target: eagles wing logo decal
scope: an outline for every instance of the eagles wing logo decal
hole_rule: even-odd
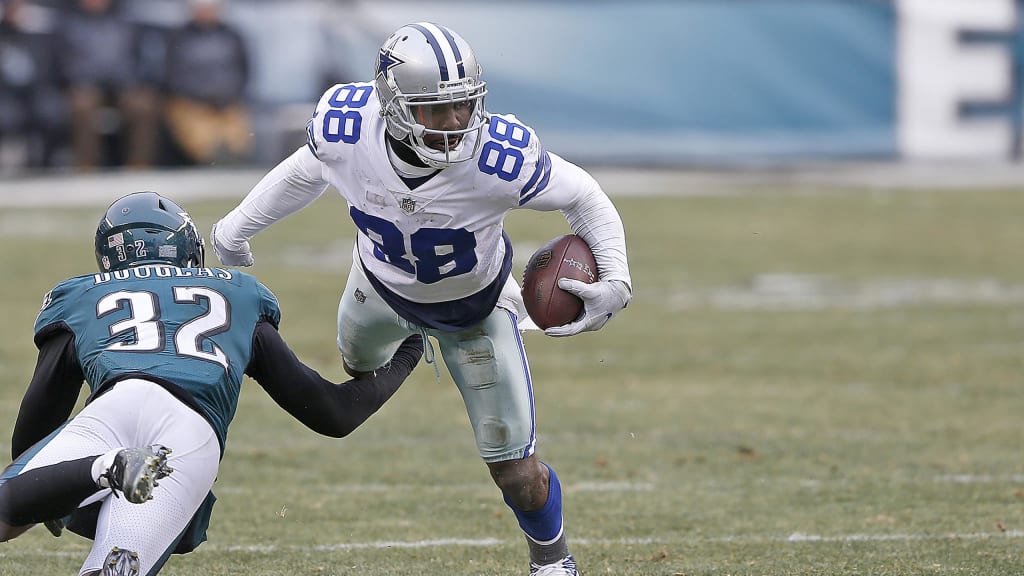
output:
[[[195,226],[194,223],[190,216],[187,212],[179,212],[178,215],[184,220],[180,227],[176,230],[180,231],[191,225]]]
[[[43,298],[41,307],[39,311],[45,310],[52,302],[52,290],[45,293]]]

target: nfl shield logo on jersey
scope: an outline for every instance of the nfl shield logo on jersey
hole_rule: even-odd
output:
[[[408,214],[412,214],[416,209],[416,201],[411,198],[407,197],[401,199],[400,204],[401,208],[404,212]]]

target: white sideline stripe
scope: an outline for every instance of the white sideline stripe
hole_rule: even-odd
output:
[[[1024,474],[998,475],[986,475],[952,474],[937,476],[935,480],[938,483],[975,484],[1006,483],[1006,482],[1019,483],[1024,483]]]
[[[876,277],[853,282],[826,275],[775,272],[760,274],[740,285],[710,287],[698,289],[690,288],[668,292],[662,300],[664,306],[673,312],[698,309],[741,310],[814,311],[835,309],[846,310],[875,310],[927,305],[974,304],[993,304],[1000,305],[1024,303],[1024,285],[1008,283],[994,278],[977,278],[969,279],[904,277]]]
[[[376,493],[414,490],[435,493],[455,492],[460,493],[492,493],[494,486],[489,483],[464,483],[439,485],[364,483],[328,484],[321,489],[325,492],[336,493]],[[655,482],[582,481],[563,485],[563,491],[567,493],[602,492],[652,492],[659,489],[659,484]],[[982,484],[1005,483],[1024,483],[1024,474],[983,475],[957,474],[945,474],[932,477],[931,482],[941,484]],[[761,478],[759,482],[770,482],[776,484],[790,484],[804,488],[817,488],[828,485],[839,484],[848,484],[850,480],[794,479],[773,479]],[[240,495],[258,493],[257,489],[240,486],[217,487],[217,493]]]
[[[793,166],[715,170],[684,168],[652,169],[596,166],[586,167],[611,197],[690,197],[763,195],[767,192],[784,195],[810,195],[834,192],[838,189],[873,191],[928,189],[977,192],[984,190],[1018,189],[1024,181],[1024,165],[1017,163],[925,163],[891,162],[864,163],[851,162],[817,162]],[[197,199],[221,199],[239,201],[270,169],[259,167],[209,169],[204,167],[171,170],[115,171],[85,174],[59,172],[12,178],[0,177],[0,207],[105,206],[122,195],[141,190],[153,190],[164,193],[185,204]]]
[[[827,536],[795,532],[787,536],[776,537],[734,536],[684,538],[624,538],[610,539],[570,538],[570,546],[647,545],[686,545],[693,546],[705,544],[794,544],[874,542],[913,542],[955,540],[971,540],[1024,539],[1024,530],[1009,530],[1004,532],[947,533],[937,534],[867,534],[859,533]],[[342,543],[312,546],[286,545],[218,545],[207,542],[198,550],[214,552],[249,552],[265,554],[287,552],[324,552],[369,549],[389,549],[394,548],[413,549],[457,547],[494,547],[520,544],[521,540],[509,541],[492,538],[474,539],[452,538],[412,541],[381,541]],[[81,557],[83,551],[15,550],[0,553],[0,558],[31,557]]]
[[[649,492],[655,490],[655,484],[650,482],[580,482],[567,485],[563,489],[567,492]]]
[[[359,543],[342,543],[312,546],[243,545],[219,546],[210,546],[216,551],[242,551],[268,553],[274,553],[284,551],[329,551],[367,549],[378,549],[401,548],[405,549],[436,548],[457,546],[470,547],[490,547],[502,545],[503,541],[491,538],[487,539],[473,539],[446,538],[415,541],[382,541]]]
[[[394,491],[407,491],[411,490],[435,492],[481,492],[492,493],[495,487],[489,483],[469,483],[434,485],[410,484],[357,483],[349,484],[333,484],[324,486],[322,490],[326,492],[339,493],[376,493]],[[657,486],[655,482],[616,482],[585,481],[563,485],[563,491],[570,492],[649,492],[656,490]],[[217,493],[230,494],[251,494],[258,490],[240,486],[225,486],[216,488]]]
[[[1012,530],[1006,532],[994,533],[939,534],[932,535],[898,534],[881,535],[875,534],[854,534],[839,536],[825,536],[797,533],[792,533],[785,542],[823,542],[828,543],[839,542],[843,543],[852,542],[880,542],[899,541],[897,542],[948,540],[952,539],[961,540],[980,540],[1000,538],[1014,539],[1024,537],[1024,531]]]

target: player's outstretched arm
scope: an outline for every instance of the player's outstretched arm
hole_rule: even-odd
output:
[[[230,266],[252,266],[254,259],[248,241],[259,232],[279,220],[304,208],[322,195],[328,185],[322,176],[322,165],[307,147],[305,145],[280,163],[262,178],[237,207],[218,221],[211,231],[210,238],[215,253],[222,264]]]
[[[220,263],[227,266],[244,267],[253,266],[254,260],[249,242],[245,241],[232,246],[228,245],[218,233],[217,228],[219,222],[212,227],[210,234],[210,240],[215,254]]]
[[[348,435],[380,408],[398,389],[412,371],[422,355],[424,342],[419,334],[407,338],[397,350],[390,363],[370,376],[336,384],[325,379],[298,359],[271,324],[263,321],[257,328],[252,360],[246,372],[260,384],[281,407],[309,428],[321,434],[339,438]]]

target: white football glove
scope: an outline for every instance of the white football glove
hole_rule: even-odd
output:
[[[219,261],[223,264],[228,266],[245,267],[254,265],[254,260],[248,240],[239,245],[237,249],[232,249],[221,242],[216,233],[217,227],[215,223],[210,234],[210,239],[215,253]]]
[[[573,322],[562,326],[552,327],[545,330],[546,335],[558,337],[575,335],[585,331],[596,331],[603,327],[610,319],[627,305],[631,298],[631,292],[629,288],[624,282],[616,280],[600,281],[590,284],[567,278],[560,278],[558,282],[558,287],[579,297],[584,303],[584,309],[580,318]]]

